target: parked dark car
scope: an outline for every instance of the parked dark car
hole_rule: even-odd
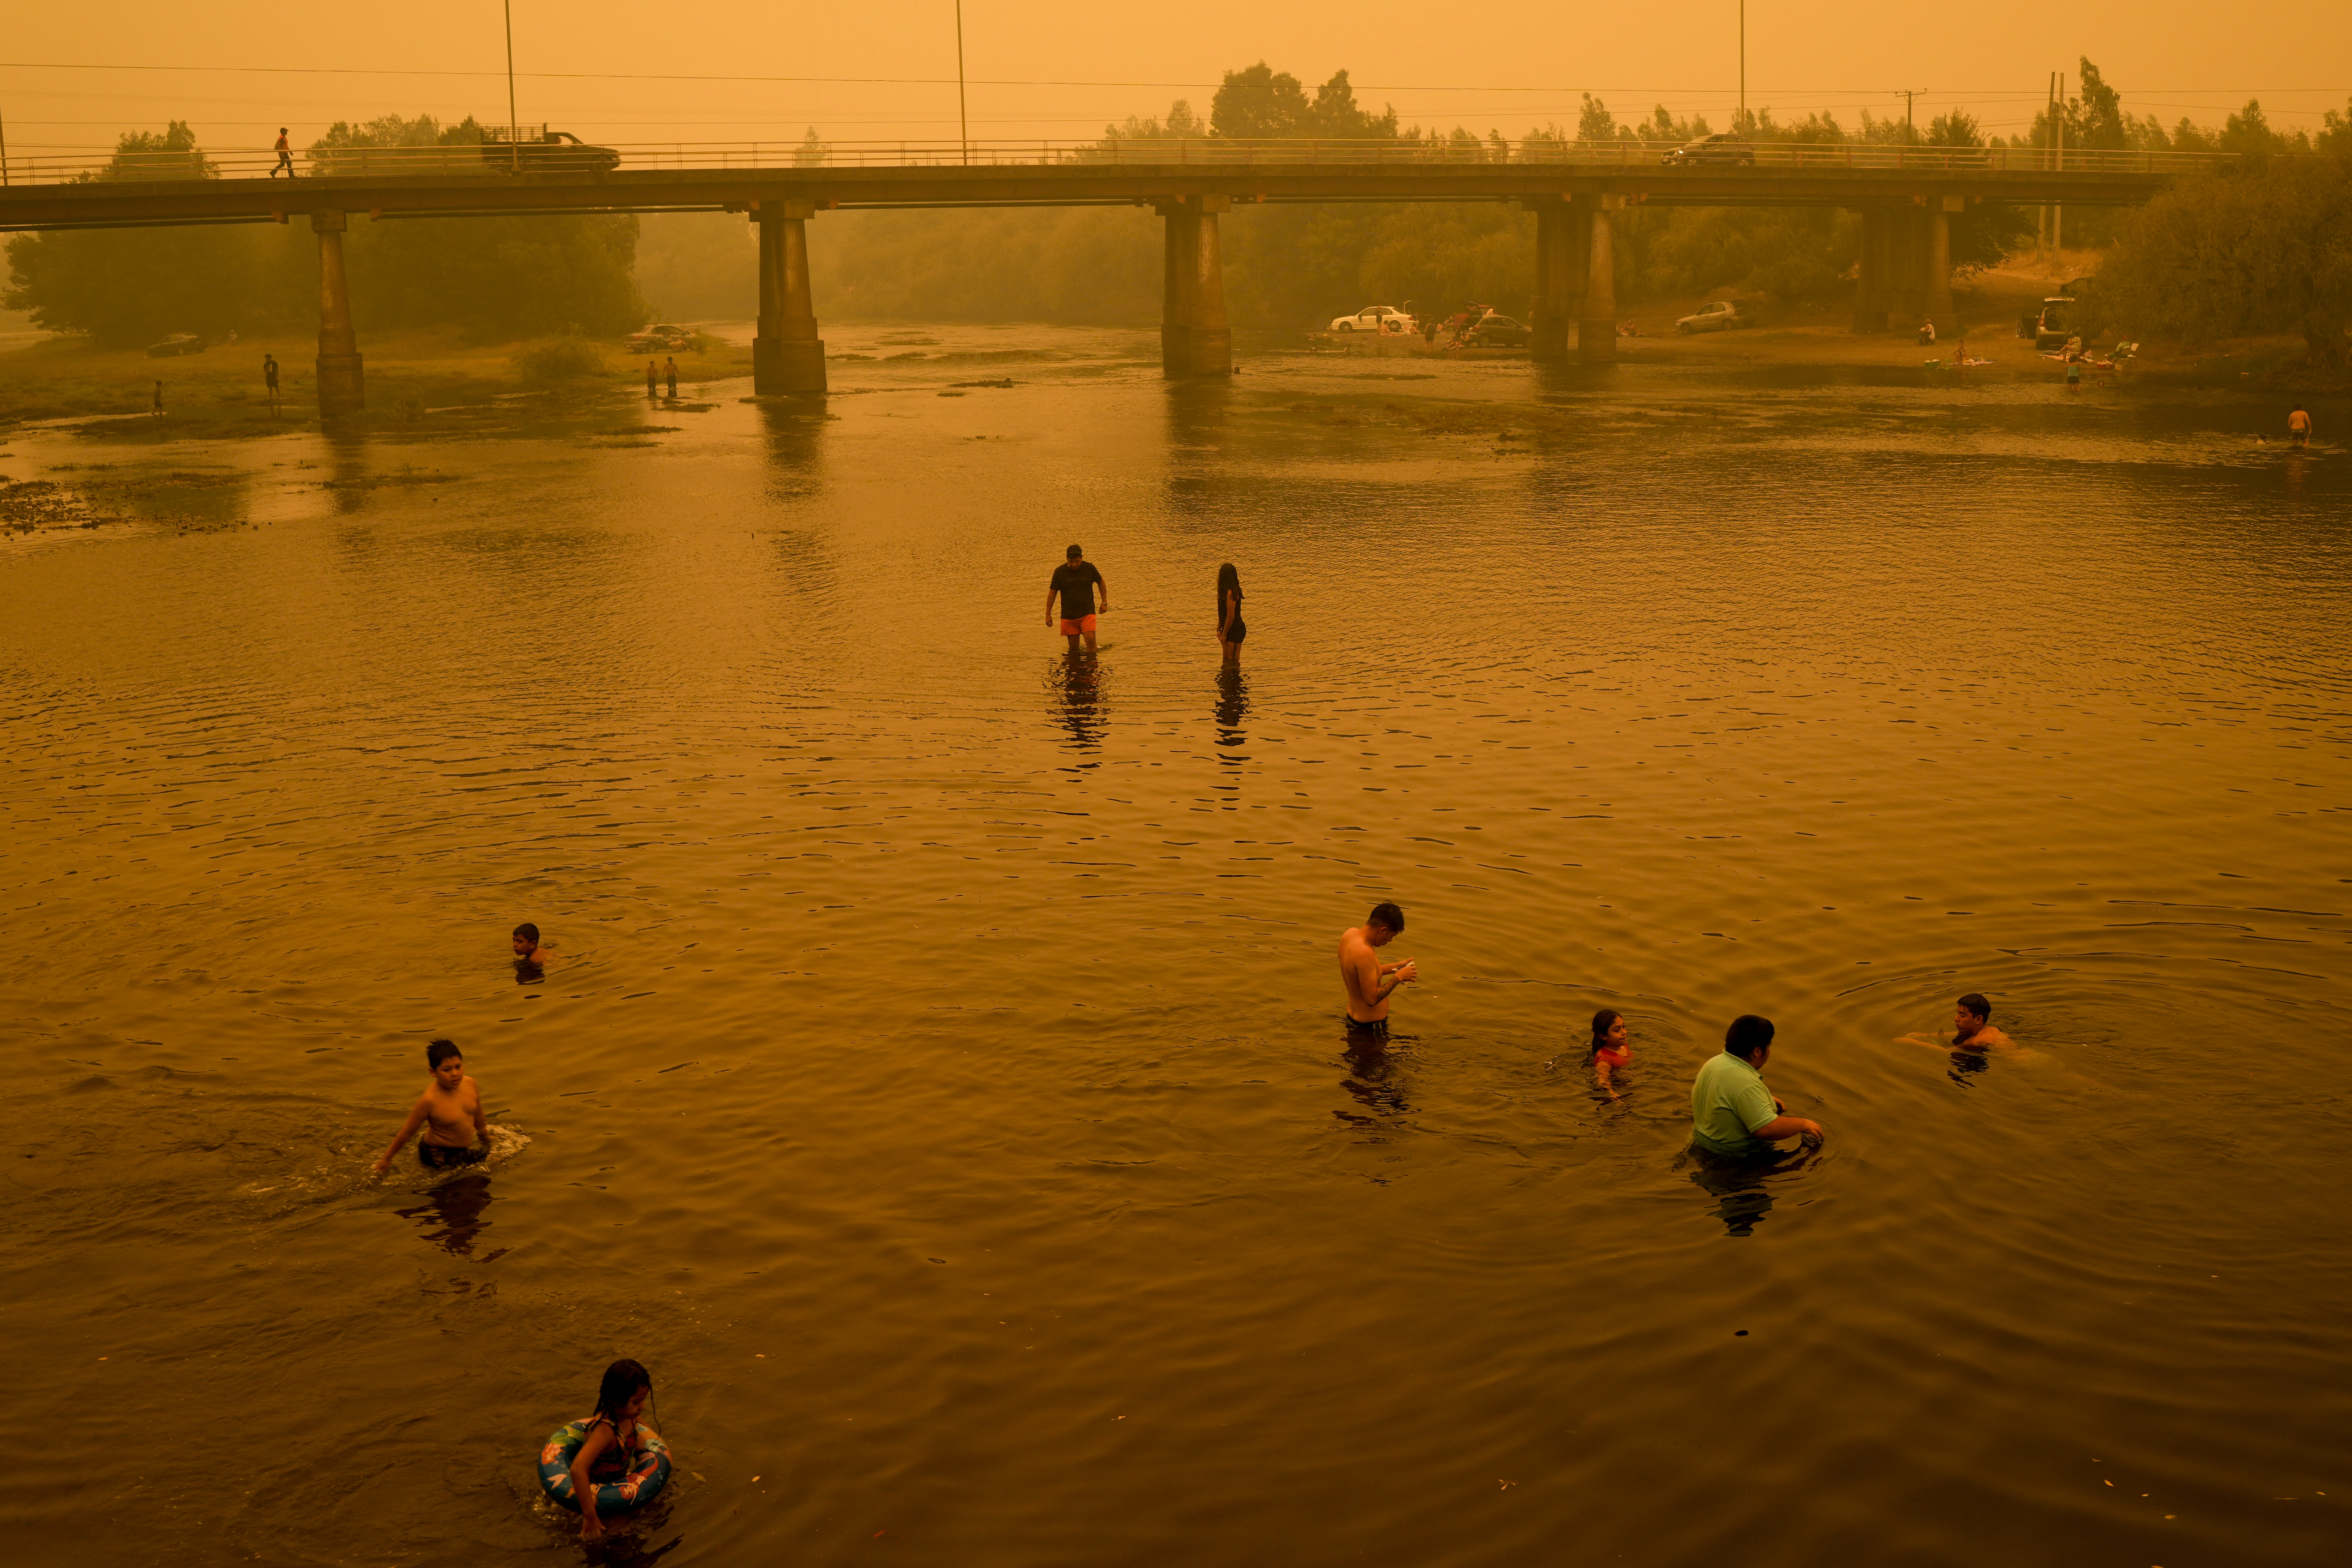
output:
[[[156,358],[175,357],[205,351],[207,345],[202,338],[192,334],[181,333],[170,335],[147,348],[147,356]]]
[[[1717,133],[1668,151],[1662,156],[1661,162],[1671,165],[1721,164],[1752,166],[1757,162],[1754,148],[1732,133]]]
[[[521,127],[518,139],[510,138],[509,127],[491,126],[484,128],[481,152],[483,162],[493,169],[515,170],[523,172],[604,173],[618,169],[622,155],[613,149],[584,143],[573,133],[540,127]]]
[[[1471,345],[1484,347],[1523,347],[1531,341],[1532,332],[1528,327],[1514,319],[1490,312],[1483,318],[1465,337],[1465,341]]]

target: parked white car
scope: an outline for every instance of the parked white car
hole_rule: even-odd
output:
[[[1418,323],[1412,316],[1391,307],[1377,306],[1366,308],[1354,315],[1334,318],[1328,329],[1335,332],[1364,331],[1410,335],[1419,330]]]
[[[1717,301],[1704,306],[1696,312],[1678,319],[1675,325],[1677,332],[1687,334],[1705,331],[1728,329],[1748,325],[1748,319],[1740,314],[1736,304],[1729,301]]]

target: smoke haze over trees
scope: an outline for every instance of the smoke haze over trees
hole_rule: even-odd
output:
[[[644,319],[632,274],[638,221],[629,215],[564,215],[369,221],[355,214],[344,243],[359,330],[451,326],[491,340],[573,330],[603,334],[629,330]],[[5,302],[51,330],[86,333],[106,345],[137,345],[179,330],[204,334],[309,330],[318,324],[318,242],[299,214],[289,224],[50,232],[13,235],[5,247],[11,274]],[[164,132],[127,131],[99,181],[217,178],[185,121],[173,121]],[[479,144],[481,131],[472,120],[444,127],[431,118],[388,116],[362,125],[337,122],[309,150],[314,161],[345,148]]]
[[[1766,145],[2051,146],[2062,124],[2068,149],[2223,152],[2257,162],[2186,181],[2142,214],[2070,209],[2065,235],[2076,244],[2126,237],[2109,302],[2131,301],[2163,329],[2210,333],[2319,320],[2335,307],[2326,284],[2302,298],[2280,266],[2263,269],[2255,235],[2316,280],[2326,278],[2326,161],[2352,157],[2352,107],[2312,134],[2278,132],[2252,100],[2215,129],[2137,115],[2087,57],[2063,103],[2004,142],[1958,107],[1920,124],[1864,114],[1851,127],[1824,111],[1781,122],[1768,106],[1737,119],[1733,131]],[[756,309],[755,246],[740,215],[676,214],[654,217],[559,215],[353,222],[345,240],[359,329],[453,326],[485,340],[632,329],[654,308],[671,319],[740,319]],[[1160,312],[1160,230],[1147,207],[826,213],[809,226],[821,316],[1145,324]],[[1472,299],[1522,314],[1532,287],[1533,215],[1503,203],[1238,204],[1221,223],[1230,315],[1237,325],[1304,329],[1374,301],[1445,313]],[[317,321],[317,244],[299,218],[293,225],[66,232],[13,236],[6,304],[47,327],[127,345],[176,331],[309,330]],[[1859,219],[1830,209],[1633,207],[1613,215],[1619,298],[1629,300],[1731,291],[1825,303],[1841,293],[1859,255]],[[1360,103],[1345,69],[1312,87],[1263,61],[1226,74],[1202,115],[1188,99],[1104,129],[1093,156],[1135,155],[1137,143],[1302,138],[1401,141],[1449,160],[1507,160],[1515,151],[1497,129],[1401,127],[1394,110]],[[1659,108],[1627,119],[1588,92],[1572,126],[1530,126],[1521,141],[1662,148],[1708,134],[1709,121]],[[215,178],[186,122],[125,133],[100,180]],[[337,122],[308,150],[313,162],[352,149],[478,145],[480,126],[389,116],[363,123]],[[1990,267],[2032,237],[2030,212],[1977,205],[1953,217],[1955,267]],[[809,128],[797,158],[821,161],[825,142]]]

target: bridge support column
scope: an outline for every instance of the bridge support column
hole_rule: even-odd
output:
[[[1232,374],[1231,337],[1223,292],[1218,214],[1230,209],[1229,196],[1169,198],[1153,204],[1164,221],[1163,373],[1168,379]]]
[[[1587,261],[1581,301],[1579,308],[1578,357],[1582,363],[1614,362],[1617,349],[1611,211],[1622,204],[1622,197],[1605,194],[1575,197],[1574,207],[1581,221],[1571,225],[1571,232],[1582,230]]]
[[[1949,223],[1951,213],[1964,209],[1965,197],[1940,194],[1931,197],[1925,225],[1922,290],[1922,316],[1933,322],[1939,340],[1948,340],[1958,336],[1958,324],[1950,287],[1952,269],[1950,253]]]
[[[761,202],[751,214],[760,230],[760,307],[753,352],[755,394],[823,393],[827,390],[823,345],[814,310],[804,225],[814,214],[814,204],[806,201]]]
[[[362,412],[365,407],[363,361],[356,345],[342,244],[348,218],[341,210],[325,209],[311,213],[311,225],[318,238],[320,278],[320,319],[316,365],[318,402],[321,419],[331,419]]]
[[[1915,333],[1927,312],[1926,278],[1926,212],[1916,205],[1905,205],[1889,211],[1889,250],[1886,295],[1890,329],[1903,333]]]
[[[1883,207],[1871,206],[1861,209],[1862,225],[1859,265],[1852,329],[1857,333],[1876,333],[1887,329],[1889,256],[1893,213]]]
[[[1582,214],[1564,197],[1538,197],[1530,202],[1537,217],[1537,263],[1532,322],[1531,357],[1538,361],[1558,361],[1569,359],[1570,329],[1579,314],[1590,247],[1589,229],[1579,230]]]

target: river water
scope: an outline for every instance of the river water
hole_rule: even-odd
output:
[[[2351,463],[2254,440],[2284,424],[2279,399],[1644,365],[1584,374],[1254,352],[1230,386],[1163,387],[1145,333],[833,327],[836,395],[814,411],[737,401],[426,415],[415,434],[158,447],[17,432],[0,473],[113,486],[132,520],[0,544],[0,727],[7,826],[0,1009],[13,1048],[4,1265],[19,1469],[0,1514],[43,1564],[558,1562],[579,1556],[535,1488],[534,1451],[619,1354],[646,1362],[679,1477],[611,1561],[960,1563],[2314,1564],[2350,1546],[2346,978],[2352,976]],[[1685,1156],[1689,1077],[1740,1011],[1778,1021],[1770,1083],[1830,1135],[1819,1156],[1742,1183]],[[368,1180],[443,1034],[458,1040],[500,1132],[486,1170]],[[1388,1051],[1351,1050],[1340,1029],[1336,937],[1378,898],[1401,902],[1418,968]],[[1074,662],[1042,622],[1046,576],[1075,539],[1108,580],[1101,653]],[[1976,1063],[1909,1042],[1973,989],[2023,1049]],[[1627,1014],[1637,1057],[1610,1101],[1577,1049],[1596,1007]],[[1231,674],[1213,645],[1214,569],[1238,564],[1253,633]],[[538,922],[560,961],[519,980],[506,932]]]

